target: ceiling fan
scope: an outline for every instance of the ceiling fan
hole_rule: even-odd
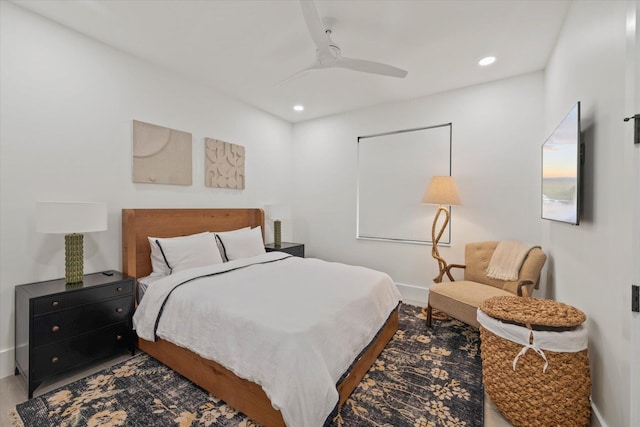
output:
[[[344,68],[356,71],[381,75],[399,78],[403,78],[407,75],[407,71],[390,65],[367,60],[342,57],[340,48],[331,40],[331,29],[324,27],[320,17],[314,0],[300,0],[300,3],[304,18],[313,41],[316,46],[316,53],[317,59],[311,66],[291,76],[287,81],[308,71],[337,67]]]

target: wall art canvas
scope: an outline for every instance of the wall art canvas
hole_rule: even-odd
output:
[[[242,146],[210,138],[205,138],[205,186],[210,187],[237,189],[245,189],[245,148]]]
[[[192,137],[191,133],[181,131],[139,121],[133,120],[133,160],[132,181],[138,183],[172,184],[179,185],[192,185]]]

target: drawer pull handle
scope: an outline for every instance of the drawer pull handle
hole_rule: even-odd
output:
[[[59,302],[57,301],[53,301],[52,304],[53,307],[57,307],[59,304]]]
[[[54,325],[52,328],[52,332],[54,332],[54,333],[59,331],[60,329],[61,328],[57,325]]]
[[[58,357],[54,357],[51,359],[51,363],[54,364],[58,363],[59,359]]]
[[[120,292],[124,289],[122,287],[118,287],[117,290],[119,292]]]
[[[116,337],[117,341],[122,341],[123,337],[122,335],[117,335]]]
[[[122,313],[124,311],[123,308],[116,308],[116,312],[118,313]]]

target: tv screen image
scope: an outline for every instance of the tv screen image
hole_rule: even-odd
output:
[[[542,146],[542,218],[557,221],[578,225],[580,218],[581,154],[580,119],[580,102],[577,102]]]

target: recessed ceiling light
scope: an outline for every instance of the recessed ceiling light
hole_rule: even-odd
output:
[[[295,105],[293,108],[295,111],[300,112],[304,110],[304,106],[302,105]]]
[[[489,56],[482,58],[478,63],[479,65],[484,66],[490,65],[496,61],[496,58],[493,56]]]

